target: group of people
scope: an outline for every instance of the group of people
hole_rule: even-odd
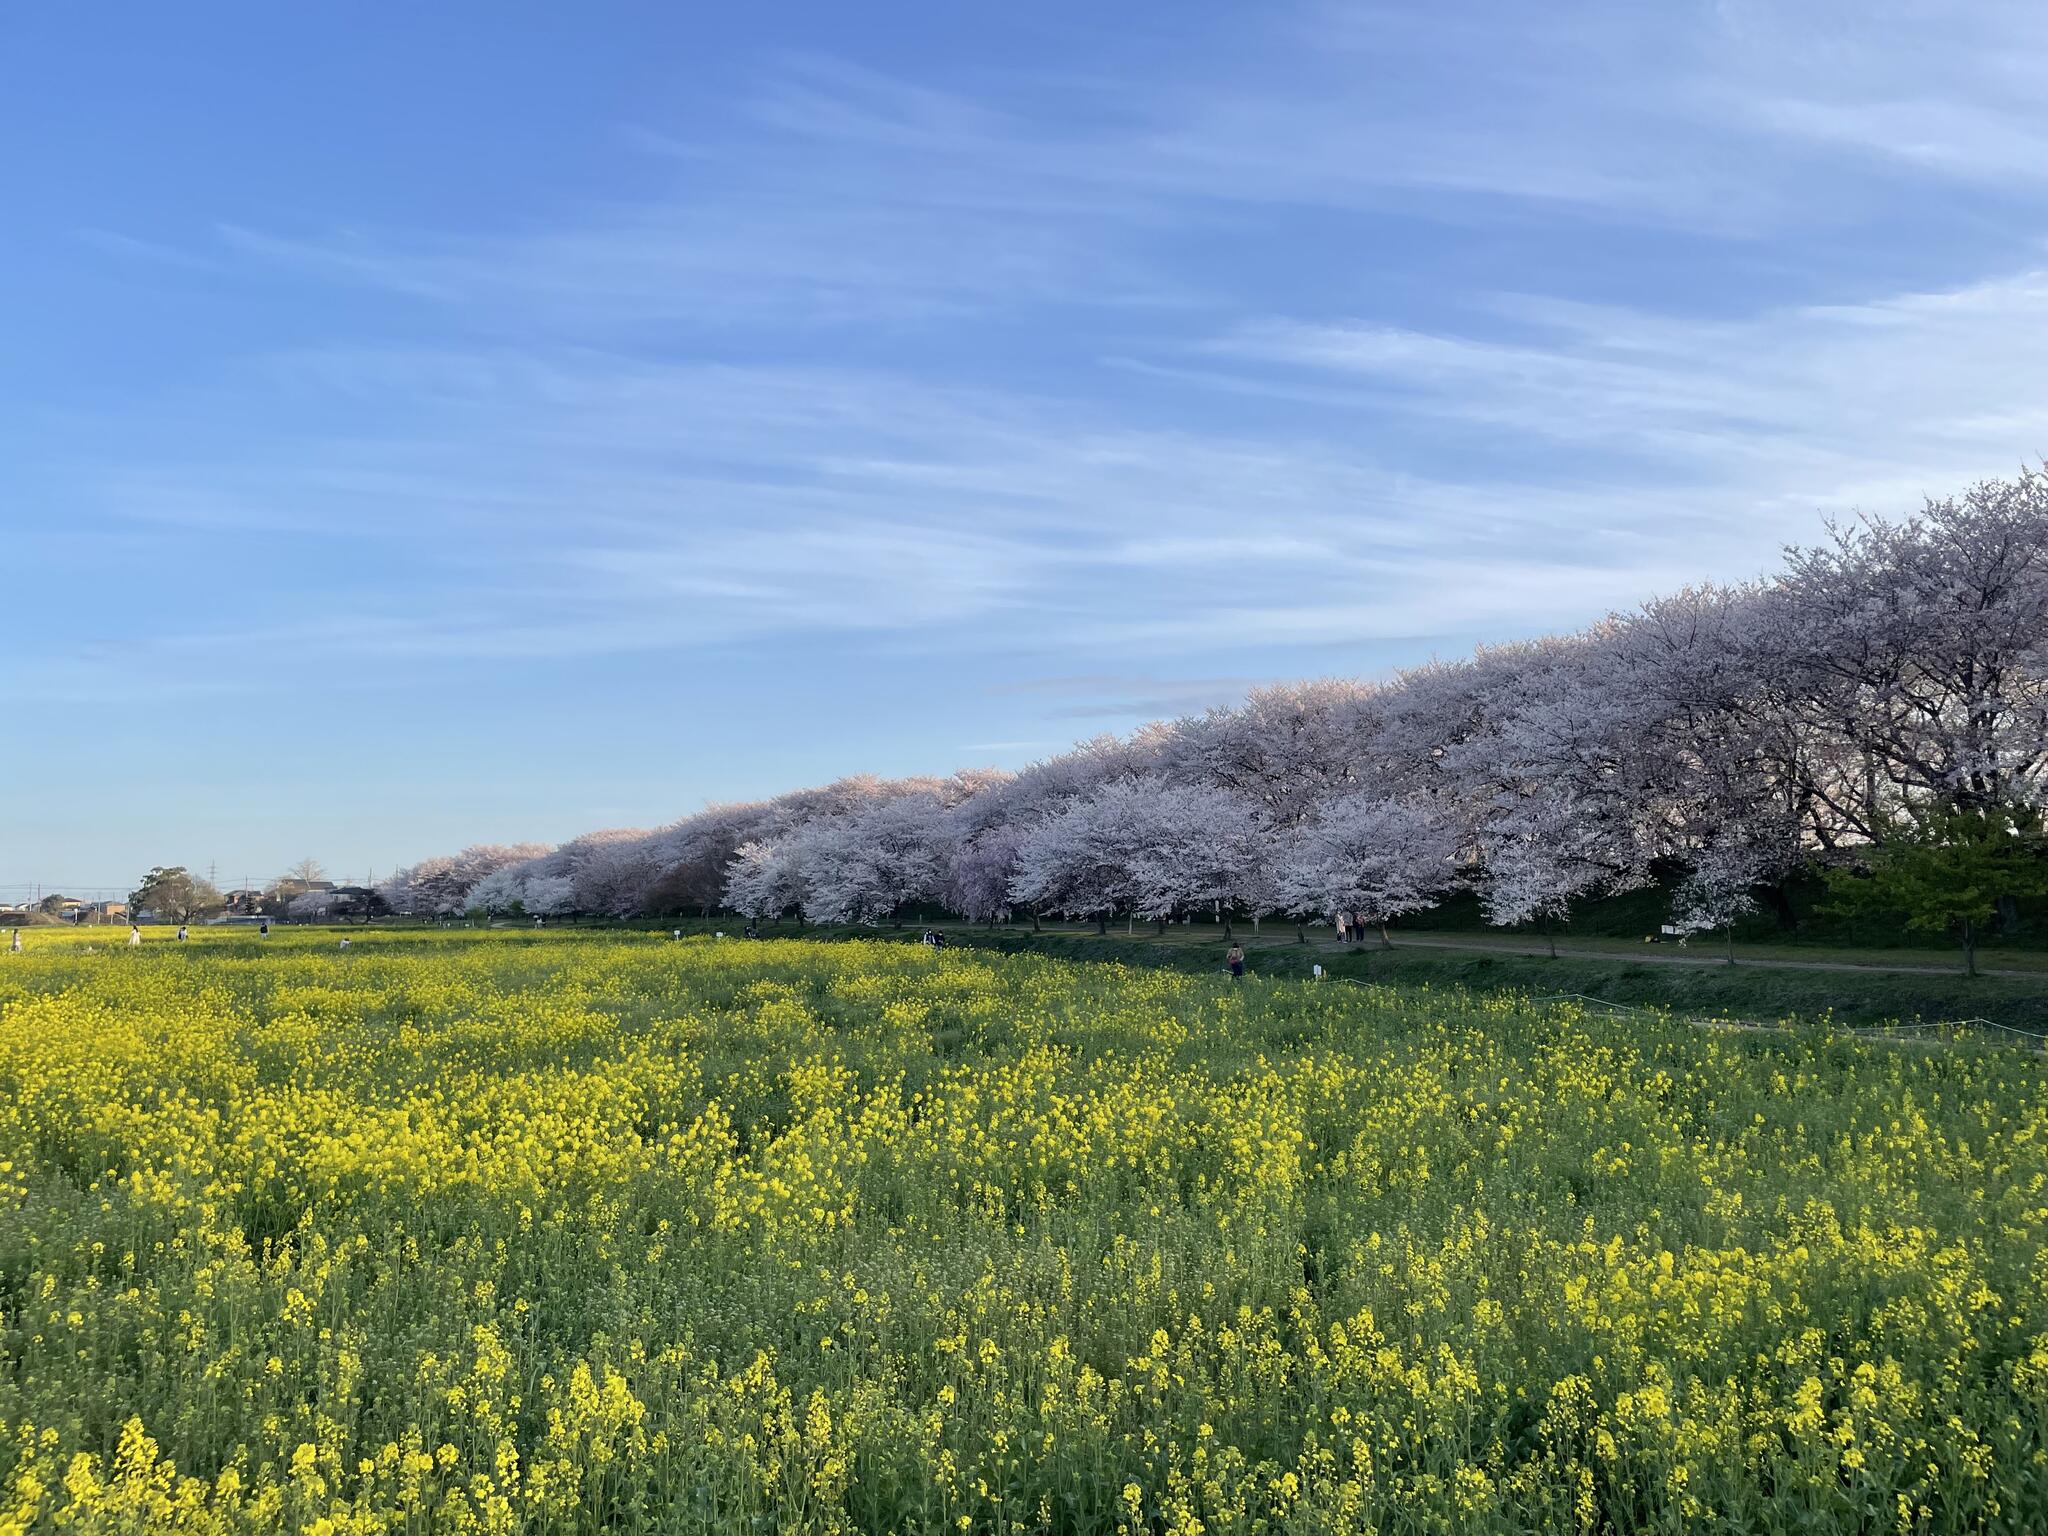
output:
[[[1365,914],[1338,912],[1334,919],[1335,930],[1340,943],[1365,942],[1368,923]]]
[[[139,925],[131,923],[126,943],[127,947],[140,947],[144,941]],[[20,928],[14,928],[11,933],[8,949],[13,953],[23,953],[23,946]],[[176,941],[182,943],[189,941],[189,925],[180,924],[176,933]],[[259,925],[259,935],[266,940],[270,935],[270,923],[266,920]],[[345,938],[342,943],[345,948],[348,942]]]

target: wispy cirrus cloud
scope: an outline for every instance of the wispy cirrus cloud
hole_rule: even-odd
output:
[[[1211,344],[1209,350],[1260,370],[1280,387],[1301,374],[1354,384],[1374,408],[1468,432],[1507,432],[1520,439],[1590,447],[1747,495],[1802,496],[1823,507],[1869,496],[1898,499],[2048,451],[2048,354],[2036,342],[2048,324],[2048,266],[1940,292],[1903,293],[1861,302],[1773,309],[1729,321],[1684,319],[1600,306],[1505,297],[1491,306],[1515,325],[1516,340],[1495,340],[1358,323],[1262,322],[1241,326]]]
[[[286,528],[416,549],[425,584],[463,594],[420,615],[411,592],[384,592],[326,642],[375,656],[549,656],[648,651],[774,634],[889,632],[963,650],[1182,652],[1416,641],[1564,624],[1701,576],[1742,577],[1766,564],[1782,537],[1810,535],[1815,511],[1906,503],[2048,444],[2048,361],[2028,342],[2048,317],[2048,277],[2027,273],[1967,288],[1708,322],[1513,296],[1481,296],[1473,315],[1513,330],[1506,341],[1346,321],[1248,321],[1195,348],[1208,371],[1173,375],[1174,388],[1274,394],[1314,402],[1280,432],[1192,433],[1101,421],[1087,404],[1007,390],[961,389],[875,372],[664,363],[589,349],[511,354],[350,350],[265,359],[262,374],[299,424],[261,457],[201,458],[108,476],[108,507],[208,533]],[[1462,442],[1485,447],[1463,478],[1418,472],[1401,460],[1420,429],[1450,463]],[[1516,453],[1598,452],[1599,471],[1530,475]],[[1077,715],[1128,715],[1173,702],[1155,691],[1073,706]]]
[[[862,634],[955,653],[1201,652],[1409,642],[1571,622],[1683,578],[1748,574],[1822,508],[1898,504],[2048,444],[2040,334],[2048,293],[2032,238],[1941,282],[1831,269],[1841,232],[1917,177],[1973,197],[2030,151],[2026,88],[2045,30],[2030,8],[1992,4],[1953,27],[1930,9],[1892,5],[1864,29],[1748,3],[1647,8],[1603,3],[1461,20],[1392,5],[1314,5],[1190,30],[1162,69],[1148,39],[1113,41],[1093,67],[888,68],[819,56],[767,56],[723,112],[689,130],[635,122],[619,143],[663,174],[547,221],[295,230],[225,217],[189,257],[191,280],[248,277],[380,296],[401,339],[253,349],[167,400],[77,478],[100,511],[207,539],[289,536],[404,553],[401,575],[357,573],[348,622],[321,641],[376,657],[612,655],[767,635]],[[1650,279],[1670,260],[1798,270],[1767,298],[1724,280],[1710,295]],[[1483,246],[1553,251],[1554,288],[1507,292]],[[97,236],[107,254],[160,261],[174,246]],[[1620,239],[1643,265],[1582,277]],[[1359,258],[1362,278],[1332,268],[1324,248]]]
[[[2048,175],[2037,89],[2048,46],[2039,8],[1997,1],[1968,10],[1919,3],[1791,8],[1739,0],[1648,8],[1604,1],[1528,12],[1496,8],[1463,20],[1387,4],[1321,4],[1246,17],[1184,38],[1173,69],[1070,71],[986,66],[940,83],[834,57],[800,53],[773,57],[734,91],[726,119],[689,136],[636,122],[620,146],[673,166],[667,191],[592,203],[572,222],[496,229],[285,228],[224,219],[207,245],[189,252],[107,231],[91,239],[197,263],[236,260],[419,301],[522,316],[530,326],[576,329],[655,325],[717,331],[770,318],[840,326],[950,323],[964,315],[1059,303],[1109,310],[1230,303],[1228,288],[1179,258],[1181,241],[1278,207],[1469,224],[1582,217],[1754,240],[1786,228],[1834,229],[1899,194],[1878,166],[1975,185]]]

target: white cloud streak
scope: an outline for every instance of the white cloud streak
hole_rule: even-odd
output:
[[[643,125],[633,142],[675,172],[672,192],[546,228],[286,232],[228,218],[191,254],[105,232],[90,237],[104,260],[153,260],[195,282],[246,275],[374,292],[440,341],[302,348],[252,357],[149,413],[159,436],[112,442],[88,480],[93,509],[212,540],[272,536],[374,545],[402,558],[402,579],[354,589],[344,618],[279,622],[269,631],[372,658],[588,656],[790,634],[892,635],[928,649],[1199,654],[1458,636],[1572,623],[1685,579],[1751,573],[1824,509],[1890,507],[2048,451],[2048,285],[2038,250],[1937,283],[1827,276],[1815,254],[1910,181],[1981,199],[2002,183],[2000,211],[2039,227],[2041,11],[1994,3],[1958,23],[1931,9],[1888,5],[1864,27],[1735,0],[1716,5],[1581,5],[1469,22],[1404,6],[1313,7],[1282,28],[1247,17],[1158,73],[908,80],[833,59],[780,60],[719,131],[681,142]],[[1623,225],[1702,251],[1816,264],[1807,286],[1835,302],[1645,300],[1631,306],[1441,282],[1418,307],[1352,283],[1298,284],[1271,249],[1236,271],[1203,255],[1297,209],[1354,220],[1329,226],[1367,257],[1386,233],[1576,229],[1589,248]],[[168,625],[158,640],[202,647],[208,634]]]

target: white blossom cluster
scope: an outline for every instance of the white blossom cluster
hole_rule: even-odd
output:
[[[861,776],[755,803],[717,806],[656,831],[597,831],[558,847],[473,848],[405,869],[385,887],[394,909],[418,914],[472,908],[613,916],[732,909],[752,917],[796,913],[816,922],[874,922],[911,904],[938,905],[976,920],[1015,910],[1074,917],[1346,913],[1380,923],[1469,885],[1498,924],[1564,916],[1573,900],[1675,877],[1674,925],[1687,932],[1724,925],[1801,859],[1894,836],[1936,806],[2042,805],[2048,781],[2048,475],[2024,470],[1900,519],[1833,527],[1825,544],[1790,550],[1779,574],[1744,586],[1690,588],[1570,636],[1540,638],[1414,669],[1387,682],[1321,681],[1258,689],[1242,705],[1091,740],[1012,775],[990,770],[894,781]]]

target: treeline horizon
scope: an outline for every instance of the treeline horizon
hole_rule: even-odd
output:
[[[2037,838],[2048,785],[2048,474],[2025,468],[1901,516],[1830,523],[1822,543],[1787,547],[1779,570],[1744,584],[1692,586],[1572,633],[1512,642],[1405,670],[1384,682],[1326,679],[1254,689],[1241,704],[1093,738],[1014,773],[989,768],[890,780],[862,774],[752,802],[719,804],[660,828],[596,830],[562,844],[481,845],[409,865],[381,887],[394,912],[421,915],[470,911],[625,918],[720,911],[869,924],[916,904],[979,920],[1017,913],[1085,919],[1277,914],[1381,923],[1469,887],[1496,925],[1564,919],[1575,900],[1668,882],[1680,931],[1725,927],[1802,866],[1872,864],[1909,845],[1991,848],[1990,882],[2027,886],[2023,865],[1995,860]],[[1990,893],[2010,918],[2012,892]]]

